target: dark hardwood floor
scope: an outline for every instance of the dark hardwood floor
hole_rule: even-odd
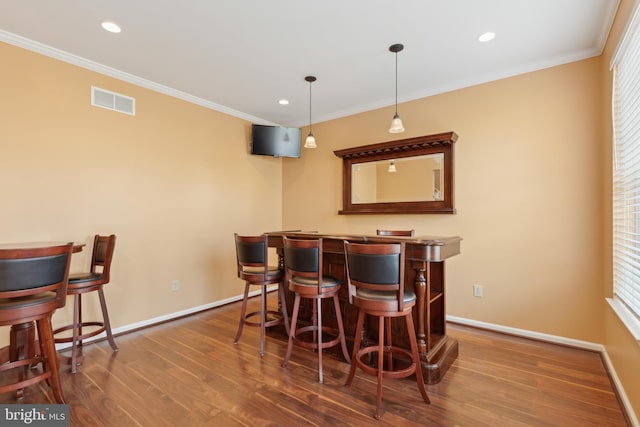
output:
[[[258,355],[258,328],[246,328],[238,346],[233,345],[240,305],[235,303],[226,306],[116,337],[120,352],[114,354],[106,341],[87,345],[84,350],[85,361],[76,374],[70,374],[68,366],[63,367],[62,379],[65,396],[70,405],[71,426],[312,426],[374,425],[391,426],[626,426],[626,421],[599,354],[451,324],[447,325],[449,334],[460,342],[459,357],[439,384],[426,386],[432,404],[422,402],[415,379],[386,380],[383,394],[385,413],[381,421],[374,420],[376,379],[357,371],[352,386],[344,388],[349,366],[332,354],[324,358],[324,384],[317,383],[317,361],[315,353],[297,346],[286,369],[280,367],[286,348],[286,340],[267,336],[264,358]],[[50,398],[45,384],[25,388],[24,403],[49,403]],[[17,403],[13,394],[0,394],[0,403]]]

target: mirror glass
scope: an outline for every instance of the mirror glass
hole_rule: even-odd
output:
[[[439,201],[444,200],[443,175],[442,170],[444,162],[444,152],[425,155],[351,164],[351,203],[356,204],[408,202],[416,202]],[[414,185],[417,181],[421,185]]]

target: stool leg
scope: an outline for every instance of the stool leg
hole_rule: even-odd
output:
[[[375,418],[379,420],[382,416],[384,412],[382,408],[382,389],[383,375],[384,365],[383,367],[384,359],[384,331],[386,323],[386,318],[383,318],[383,316],[378,316],[378,364],[377,368],[378,380],[377,388],[376,409]]]
[[[113,351],[117,351],[119,350],[116,344],[113,336],[109,319],[108,313],[105,296],[102,287],[98,291],[101,307],[103,317],[103,321],[108,341]]]
[[[337,293],[333,297],[334,305],[338,326],[338,330],[340,335],[342,352],[345,359],[347,363],[351,362],[348,352],[345,336],[344,328],[340,309],[339,300]]]
[[[33,345],[35,342],[35,331],[34,322],[28,322],[17,325],[12,325],[10,331],[9,361],[16,361],[26,359],[33,359],[35,356],[35,349]],[[29,367],[30,366],[24,366],[19,368],[18,369],[18,382],[22,382],[26,377]],[[20,400],[23,398],[23,389],[17,389],[17,399]]]
[[[316,328],[312,330],[312,341],[317,341],[317,318],[318,320],[317,313],[317,299],[314,298],[312,301],[312,305],[311,324]]]
[[[267,309],[266,296],[267,288],[264,282],[261,286],[261,301],[260,324],[260,356],[264,356],[265,327],[265,324],[267,313],[266,314]]]
[[[286,334],[288,336],[290,332],[290,328],[286,303],[284,288],[284,282],[280,282],[278,286],[279,298],[280,298],[279,303],[281,310],[285,327]]]
[[[296,293],[294,300],[294,304],[291,323],[290,327],[290,331],[288,340],[287,349],[284,360],[281,366],[284,368],[287,364],[291,355],[293,344],[293,338],[295,335],[300,302],[300,296]]]
[[[414,325],[412,316],[410,311],[407,316],[405,316],[410,340],[411,348],[413,356],[415,363],[415,375],[418,386],[423,399],[426,403],[430,403],[430,400],[427,394],[425,389],[421,365],[418,349]]]
[[[72,346],[71,369],[71,373],[76,373],[77,369],[77,359],[78,339],[79,341],[78,335],[82,333],[81,330],[81,294],[75,294],[74,297],[73,327],[72,330]]]
[[[43,354],[43,371],[47,371],[50,372],[50,383],[55,403],[62,404],[66,403],[64,398],[61,384],[57,353],[55,347],[51,322],[51,313],[47,317],[40,319],[36,322],[37,326],[39,340]]]
[[[322,343],[322,298],[317,296],[317,349],[318,355],[319,377],[319,383],[323,383],[323,371],[322,356],[323,352]]]
[[[392,371],[394,370],[393,365],[393,355],[391,351],[392,344],[392,340],[391,317],[385,317],[386,340],[386,348],[388,351],[387,361],[388,365],[388,370]]]
[[[240,319],[238,328],[237,333],[234,339],[234,344],[238,343],[240,339],[245,321],[245,319],[247,304],[249,289],[250,286],[248,282],[245,283],[245,287],[243,301],[241,309]]]
[[[82,348],[83,342],[83,341],[81,337],[83,333],[82,332],[83,325],[82,316],[83,311],[82,310],[82,294],[78,294],[78,314],[77,319],[78,319],[77,323],[78,327],[78,340],[77,345]]]
[[[354,378],[356,366],[358,362],[358,353],[360,346],[362,335],[358,333],[356,333],[352,355],[350,371],[348,377],[346,381],[345,386],[349,386]],[[363,325],[365,316],[364,311],[360,309],[358,312],[358,316],[357,320],[356,329],[357,332],[362,330]]]

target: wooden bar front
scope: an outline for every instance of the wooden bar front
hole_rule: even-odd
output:
[[[286,235],[293,238],[323,238],[324,273],[338,279],[344,284],[340,292],[340,303],[349,347],[352,349],[354,334],[361,332],[364,346],[377,339],[377,319],[368,318],[364,331],[355,331],[357,309],[348,302],[348,296],[344,250],[344,241],[359,243],[385,243],[406,241],[406,256],[405,287],[416,292],[417,300],[413,314],[425,383],[434,384],[440,381],[458,354],[458,342],[446,335],[445,306],[445,260],[460,253],[461,237],[432,237],[426,236],[410,237],[349,235],[345,236],[305,232],[266,232],[270,246],[277,249],[282,264],[282,236]],[[394,345],[402,346],[409,349],[409,342],[405,325],[394,320],[392,324]],[[336,327],[336,316],[332,304],[323,304],[322,309],[323,324],[330,327]],[[307,303],[300,306],[300,319],[311,319],[311,304]],[[290,311],[293,305],[293,294],[287,291],[286,296],[287,307]]]

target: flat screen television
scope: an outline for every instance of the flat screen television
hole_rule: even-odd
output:
[[[272,156],[277,157],[283,157],[300,158],[301,129],[297,128],[252,124],[251,147],[251,154]]]

